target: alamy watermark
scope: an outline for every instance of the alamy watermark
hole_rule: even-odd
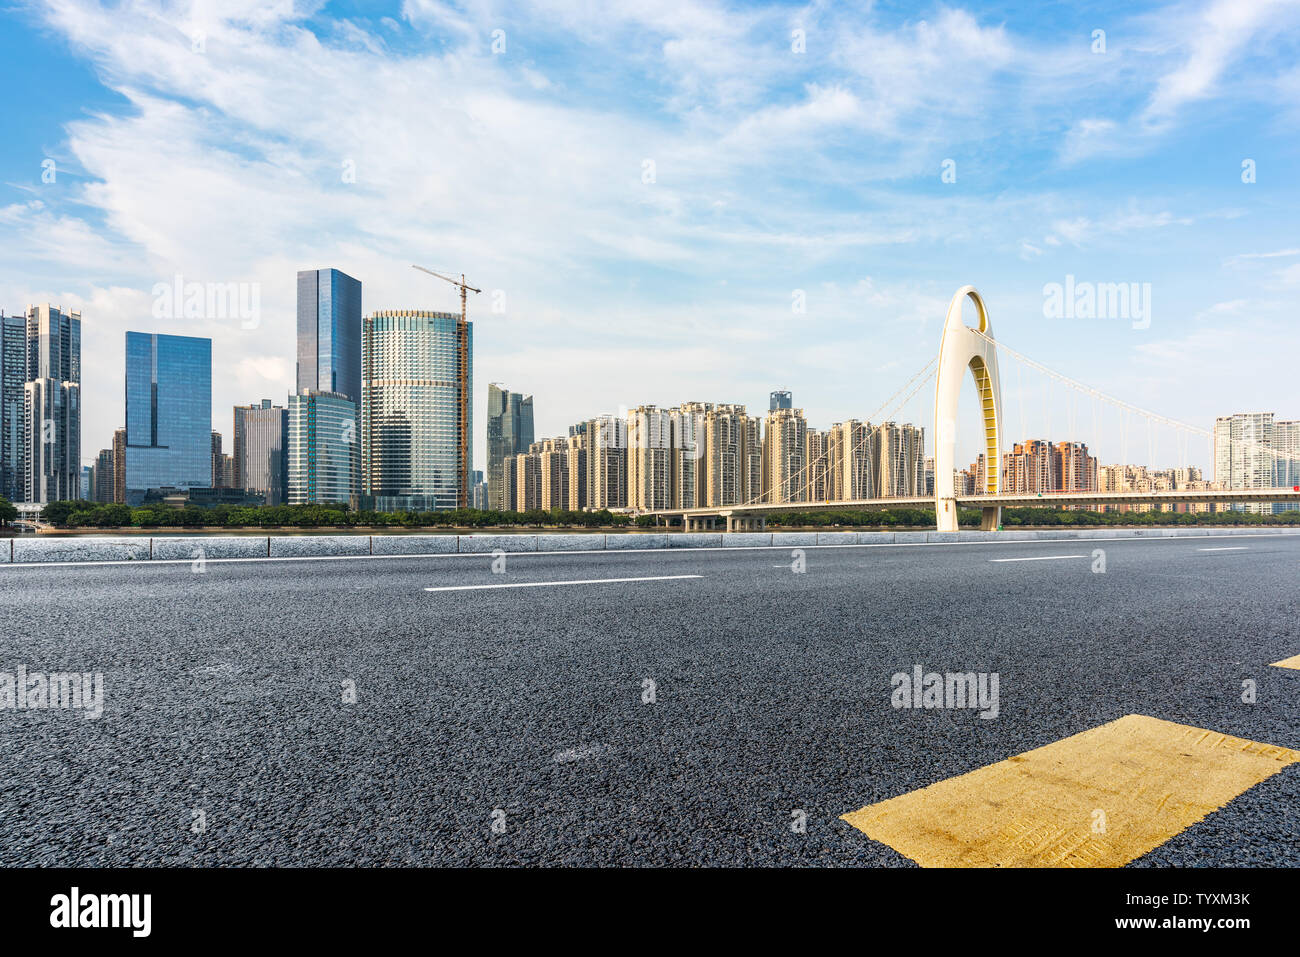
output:
[[[57,709],[82,711],[84,719],[93,720],[103,716],[104,680],[102,673],[46,672],[29,671],[26,664],[19,664],[15,672],[0,672],[0,710],[36,710]]]
[[[1134,282],[1104,283],[1077,281],[1072,274],[1067,274],[1064,283],[1048,283],[1043,286],[1043,316],[1050,319],[1109,319],[1130,321],[1134,329],[1148,329],[1151,321],[1151,284]]]
[[[911,673],[899,672],[892,676],[891,706],[898,709],[978,709],[980,718],[988,720],[997,718],[1000,711],[999,689],[1000,673],[969,672],[953,673],[925,672],[920,664],[914,666]]]
[[[260,326],[260,282],[187,282],[179,272],[171,282],[158,282],[152,288],[152,317],[158,319],[202,319],[217,320],[238,319],[241,329],[251,330]]]

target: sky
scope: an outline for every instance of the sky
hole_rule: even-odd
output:
[[[476,468],[484,463],[485,395],[491,381],[534,396],[537,436],[564,434],[570,422],[647,403],[738,402],[763,412],[769,391],[788,388],[814,428],[873,415],[936,355],[948,300],[966,283],[982,292],[996,338],[1059,373],[1133,404],[1208,430],[1215,416],[1256,409],[1300,419],[1296,298],[1300,290],[1300,1],[1173,3],[799,4],[658,0],[342,3],[230,0],[190,3],[9,2],[0,12],[5,144],[0,157],[0,307],[10,314],[42,301],[82,312],[83,459],[89,464],[122,423],[125,330],[212,337],[214,424],[230,441],[231,407],[268,397],[283,405],[294,380],[295,272],[332,265],[363,281],[363,309],[458,309],[457,290],[410,267],[465,274],[473,286]],[[1207,445],[1075,393],[1004,354],[1002,373],[1007,436],[1085,440],[1104,462],[1211,465]],[[1053,313],[1049,289],[1068,284],[1136,283],[1146,315]],[[169,312],[163,291],[181,282],[238,286],[248,314]],[[965,461],[979,449],[973,386],[966,387],[958,451]],[[922,383],[894,418],[931,426],[933,386]]]

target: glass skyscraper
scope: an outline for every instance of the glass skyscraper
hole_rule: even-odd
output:
[[[348,504],[357,490],[358,454],[355,403],[340,393],[305,391],[289,397],[288,430],[289,504]]]
[[[471,429],[470,402],[472,391],[472,323],[461,323],[459,314],[405,310],[379,312],[365,318],[363,339],[362,454],[362,494],[373,497],[376,510],[438,510],[468,507],[471,481],[469,453]]]
[[[362,288],[359,281],[335,268],[299,271],[297,275],[297,351],[296,392],[310,391],[342,394],[353,402],[360,402],[361,382]]]
[[[25,497],[24,462],[24,399],[26,375],[27,341],[25,316],[6,316],[0,313],[0,496],[12,502],[22,501]]]
[[[507,456],[527,453],[534,440],[533,396],[510,392],[496,383],[491,383],[488,390],[487,411],[487,461],[488,507],[499,510],[514,507],[505,502],[505,483],[503,470]]]
[[[163,488],[211,488],[213,483],[211,447],[211,340],[206,338],[131,332],[126,333],[126,413],[125,492],[127,504],[139,504],[149,490]]]
[[[361,390],[362,284],[336,268],[298,271],[297,278],[297,362],[295,395],[290,397],[290,452],[288,458],[289,503],[324,502],[347,503],[360,489],[360,458],[356,437]],[[337,476],[337,469],[345,462],[353,469],[347,476]],[[300,429],[294,426],[295,400],[298,406]],[[343,430],[350,436],[346,447],[339,444]],[[351,403],[350,412],[339,403]]]

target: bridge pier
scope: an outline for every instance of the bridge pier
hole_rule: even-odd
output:
[[[728,514],[726,518],[726,531],[730,533],[746,531],[745,532],[765,530],[766,524],[765,516],[733,515]]]
[[[997,531],[1001,523],[1001,506],[987,506],[982,509],[981,526],[981,531]]]

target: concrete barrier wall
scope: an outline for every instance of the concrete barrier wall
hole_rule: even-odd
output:
[[[505,552],[532,552],[538,550],[537,535],[479,535],[459,536],[459,551],[463,553],[490,553],[499,550]]]
[[[170,560],[223,559],[268,557],[268,539],[264,537],[213,537],[157,538],[152,540],[152,560]]]
[[[22,539],[13,539],[13,563],[112,561],[146,561],[150,559],[152,540],[145,538],[110,538]]]
[[[371,537],[371,553],[375,555],[418,555],[455,553],[459,551],[459,536],[451,535],[383,535]]]
[[[370,536],[271,536],[269,540],[269,557],[309,557],[370,555]]]
[[[511,535],[507,534],[441,535],[218,536],[15,538],[0,544],[0,564],[114,561],[180,561],[228,559],[420,555],[583,551],[617,551],[675,548],[794,548],[821,545],[913,545],[947,543],[1133,539],[1246,535],[1300,535],[1300,529],[1272,528],[1150,529],[1078,528],[1055,530],[962,531],[954,533],[918,531],[880,532],[783,532]]]

